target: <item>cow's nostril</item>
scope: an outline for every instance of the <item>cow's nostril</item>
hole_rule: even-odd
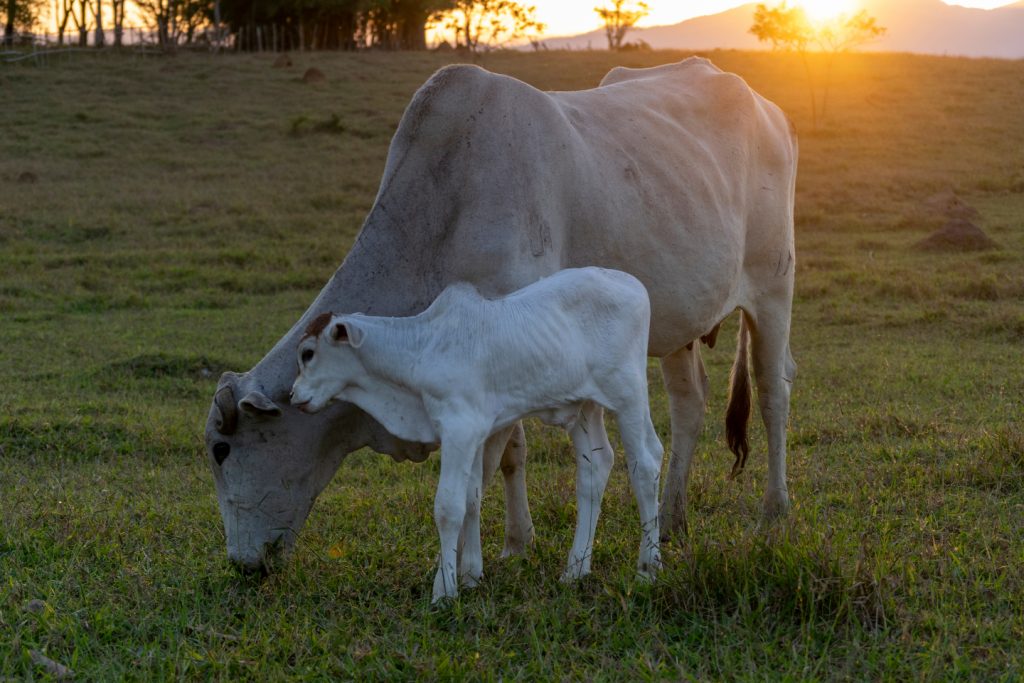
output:
[[[231,449],[229,444],[225,442],[218,442],[213,447],[213,453],[216,464],[221,465],[230,454]]]

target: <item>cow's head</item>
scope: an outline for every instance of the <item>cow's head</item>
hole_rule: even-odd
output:
[[[247,376],[226,373],[221,379],[208,417],[205,436],[226,535],[228,556],[240,569],[268,573],[278,558],[291,549],[316,497],[330,480],[343,456],[325,447],[325,425],[320,422],[338,415],[313,418],[297,413],[284,403],[273,400],[252,384]]]
[[[274,363],[272,373],[265,364],[246,374],[225,373],[221,378],[209,413],[205,433],[206,447],[214,477],[230,560],[242,571],[268,573],[293,546],[315,500],[333,476],[346,454],[367,445],[398,460],[423,461],[429,454],[430,446],[397,440],[369,416],[349,403],[335,403],[315,415],[304,414],[287,404],[286,394],[296,371],[289,348],[287,367]],[[275,385],[281,388],[274,393],[261,387]]]
[[[297,353],[299,374],[294,383],[291,394],[291,404],[307,413],[319,412],[341,393],[345,387],[356,382],[365,371],[356,351],[363,344],[364,330],[351,316],[335,317],[326,312],[313,321],[299,345]]]

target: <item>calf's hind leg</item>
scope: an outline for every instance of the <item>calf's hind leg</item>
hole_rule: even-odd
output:
[[[483,576],[483,564],[480,529],[480,517],[482,490],[486,479],[481,475],[487,468],[485,463],[487,456],[496,459],[501,456],[496,451],[502,446],[493,444],[494,437],[492,435],[477,451],[469,484],[466,491],[466,507],[458,553],[458,572],[461,583],[467,587],[477,587]]]
[[[642,535],[637,567],[638,575],[653,580],[661,565],[659,542],[658,492],[663,450],[651,420],[645,387],[644,393],[636,398],[616,415],[626,456],[628,472],[640,514]]]
[[[576,580],[590,573],[594,538],[603,496],[614,460],[614,454],[604,427],[603,410],[599,405],[587,401],[582,408],[579,418],[570,431],[576,455],[577,465],[576,484],[577,506],[577,522],[573,545],[569,555],[567,568],[562,577],[563,581]]]

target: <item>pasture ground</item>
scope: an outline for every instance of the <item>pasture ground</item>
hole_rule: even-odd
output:
[[[374,197],[389,139],[413,90],[449,58],[438,55],[295,55],[295,69],[272,69],[273,56],[146,58],[104,55],[0,69],[0,673],[15,680],[44,676],[28,654],[34,650],[73,668],[81,680],[385,678],[716,679],[1020,679],[1024,674],[1024,430],[1020,423],[1024,383],[1024,62],[888,55],[850,55],[838,62],[826,125],[810,132],[802,70],[789,56],[728,51],[709,56],[788,110],[802,133],[797,225],[798,269],[792,350],[798,363],[789,440],[792,514],[769,530],[756,524],[765,471],[763,430],[756,420],[749,471],[733,483],[721,425],[736,321],[705,356],[714,389],[691,483],[689,543],[665,550],[667,569],[653,588],[632,580],[639,526],[621,463],[612,477],[598,534],[593,576],[571,588],[557,582],[571,539],[574,508],[572,448],[562,434],[530,424],[529,495],[539,538],[529,557],[501,561],[502,487],[488,489],[483,519],[486,581],[443,612],[428,605],[436,538],[430,510],[438,463],[399,465],[369,452],[353,454],[321,497],[286,570],[261,583],[238,578],[229,567],[201,430],[219,372],[249,368],[287,330],[341,261]],[[684,53],[558,53],[490,55],[482,64],[547,89],[590,88],[614,64],[647,65],[678,60]],[[942,222],[920,209],[921,200],[950,187],[981,212],[978,222],[1002,249],[975,253],[919,253],[910,246]],[[668,446],[664,392],[654,383],[655,421]],[[314,87],[299,80],[305,66],[321,68],[328,80]]]

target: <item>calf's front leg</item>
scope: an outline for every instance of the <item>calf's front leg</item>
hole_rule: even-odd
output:
[[[484,460],[487,449],[491,447],[493,436],[478,448],[475,458],[466,496],[466,507],[460,542],[458,561],[459,578],[463,586],[472,588],[478,585],[483,576],[483,565],[480,529],[480,518],[483,481]]]
[[[433,587],[432,602],[436,603],[443,598],[455,598],[458,594],[457,572],[460,534],[464,525],[467,506],[467,494],[471,486],[482,487],[481,477],[473,481],[475,472],[482,472],[477,466],[477,454],[481,451],[486,433],[482,436],[467,429],[441,431],[441,473],[435,498],[434,513],[440,540],[438,567]]]

